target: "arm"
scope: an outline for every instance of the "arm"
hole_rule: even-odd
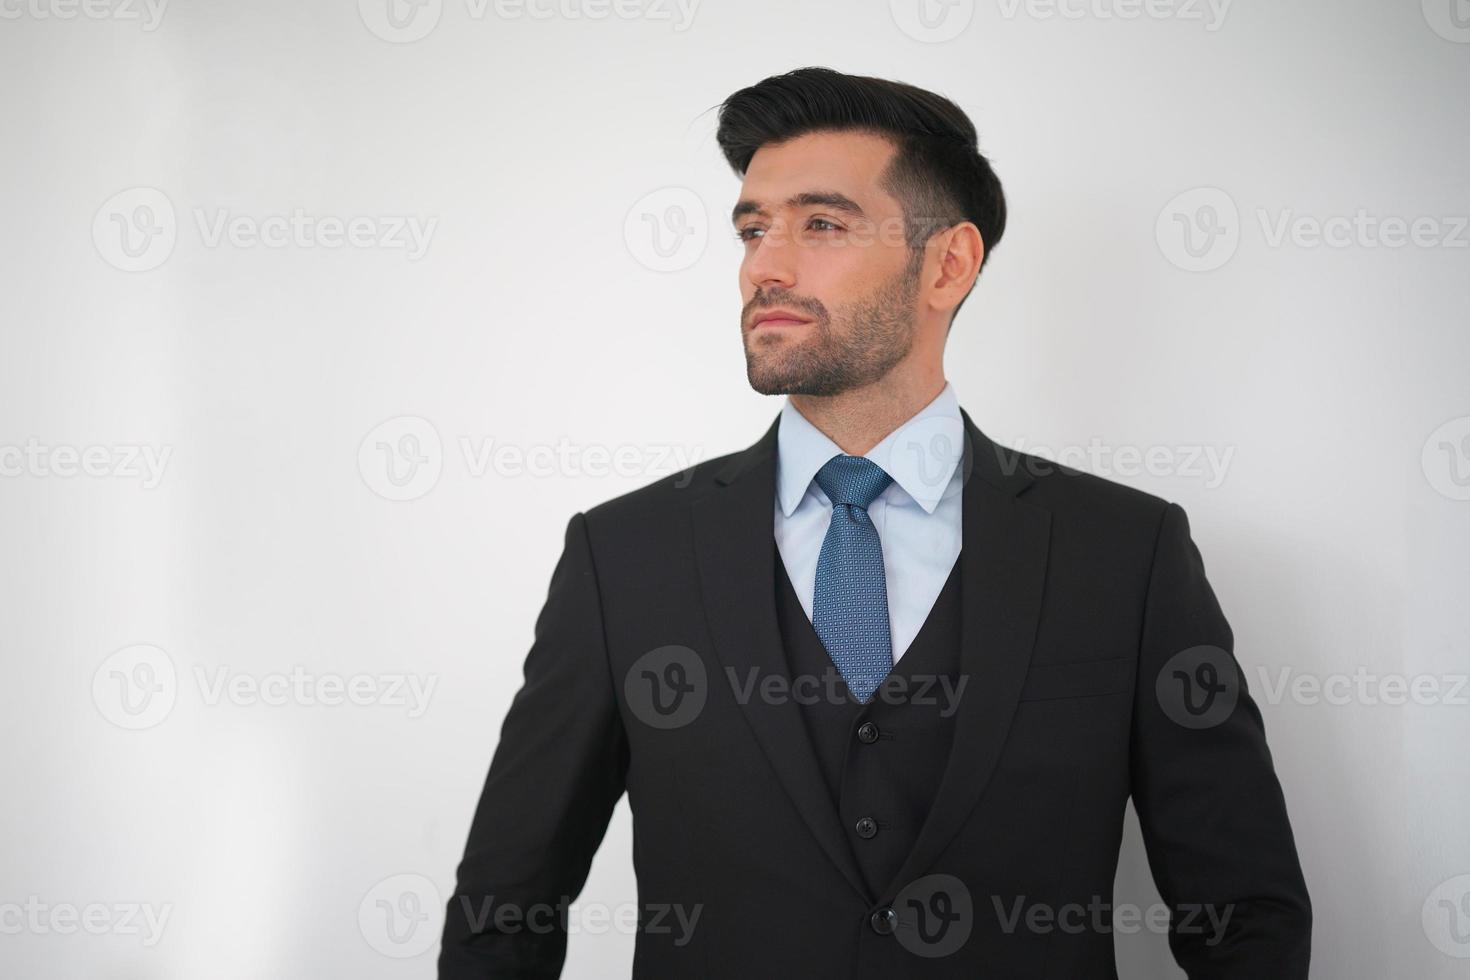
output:
[[[1309,971],[1311,909],[1281,791],[1266,742],[1262,719],[1233,653],[1233,635],[1208,582],[1183,509],[1171,502],[1164,511],[1156,545],[1145,610],[1132,742],[1132,792],[1155,884],[1172,911],[1169,943],[1175,958],[1191,980],[1305,980]]]
[[[557,978],[566,954],[566,905],[580,893],[616,802],[622,794],[629,755],[608,666],[597,580],[584,516],[578,512],[568,523],[563,551],[551,579],[548,596],[535,624],[534,641],[523,665],[524,682],[509,708],[472,824],[448,910],[438,966],[440,980],[479,978]]]

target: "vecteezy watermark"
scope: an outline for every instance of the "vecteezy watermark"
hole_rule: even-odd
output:
[[[623,903],[611,906],[595,902],[575,903],[565,894],[556,902],[521,903],[499,899],[492,895],[474,898],[460,894],[458,914],[462,914],[470,931],[474,933],[494,932],[500,934],[528,933],[542,935],[563,931],[570,935],[580,934],[601,935],[612,933],[631,935],[639,932],[670,937],[673,946],[682,947],[690,942],[703,910],[703,904],[687,905],[661,902]]]
[[[1156,218],[1155,235],[1158,246],[1167,260],[1185,271],[1210,271],[1224,265],[1235,253],[1239,245],[1241,230],[1238,210],[1233,199],[1222,189],[1211,187],[1202,187],[1186,191],[1176,196],[1165,205]]]
[[[423,497],[437,485],[443,470],[443,447],[437,428],[429,420],[414,416],[399,416],[380,423],[366,434],[359,445],[358,458],[359,474],[368,488],[386,500],[405,501]]]
[[[414,215],[379,214],[357,215],[311,214],[301,207],[264,214],[241,213],[227,208],[193,207],[190,215],[201,246],[207,249],[265,249],[402,251],[410,262],[427,255],[439,218]],[[133,187],[111,196],[95,213],[92,225],[93,242],[100,256],[113,267],[128,272],[143,272],[158,268],[172,255],[179,237],[180,224],[172,202],[162,190],[152,187]]]
[[[32,436],[22,445],[0,444],[0,477],[70,478],[79,476],[93,478],[138,479],[143,489],[154,489],[161,483],[173,450],[171,445],[156,446],[143,444],[46,445]]]
[[[1412,217],[1376,215],[1363,208],[1356,209],[1352,215],[1329,215],[1324,217],[1298,213],[1288,207],[1274,213],[1264,208],[1257,208],[1254,212],[1259,222],[1263,238],[1268,247],[1279,248],[1288,243],[1299,248],[1405,248],[1470,248],[1469,217],[1462,215],[1420,215]]]
[[[1141,20],[1199,22],[1208,33],[1220,30],[1232,4],[1232,0],[996,0],[1002,17],[1009,21],[1022,16],[1034,20],[1101,21],[1128,21]]]
[[[440,893],[434,883],[422,875],[406,873],[390,876],[374,884],[361,899],[358,910],[359,931],[370,947],[383,955],[394,958],[408,958],[420,955],[431,949],[442,935],[445,909]]]
[[[128,272],[142,272],[157,268],[169,258],[176,244],[178,232],[176,216],[171,200],[160,189],[149,187],[135,187],[118,192],[102,204],[94,215],[92,227],[93,242],[102,258],[117,269]]]
[[[1223,482],[1236,449],[1234,445],[1222,446],[1184,444],[1176,445],[1108,445],[1095,436],[1084,446],[1069,445],[1055,448],[1044,444],[1028,445],[1025,436],[1010,441],[1015,453],[997,453],[1002,472],[1009,473],[1021,467],[1036,477],[1057,471],[1058,465],[1104,477],[1135,477],[1146,474],[1154,477],[1199,480],[1207,490],[1218,488]]]
[[[1201,644],[1175,653],[1161,668],[1155,680],[1155,695],[1160,708],[1171,721],[1184,728],[1194,730],[1212,728],[1224,722],[1232,715],[1242,691],[1242,681],[1236,660],[1229,651],[1215,645]]]
[[[682,728],[696,720],[704,709],[709,693],[708,675],[702,657],[690,647],[671,643],[643,653],[625,673],[623,687],[624,699],[634,717],[653,728],[663,730]]]
[[[874,449],[873,460],[890,473],[897,466],[907,465],[917,476],[917,483],[910,490],[912,496],[923,505],[938,503],[961,493],[973,470],[974,464],[973,448],[961,419],[941,414],[922,414],[904,423],[892,436]]]
[[[882,916],[892,922],[893,934],[902,947],[921,958],[936,958],[951,955],[963,947],[968,940],[975,924],[974,904],[970,892],[961,879],[949,874],[930,874],[910,883],[897,894],[892,905],[892,916]]]
[[[943,43],[959,36],[972,21],[975,11],[975,0],[889,0],[890,14],[896,26],[906,35],[915,40],[926,43]]]
[[[1003,933],[1012,934],[1022,931],[1037,934],[1061,933],[1074,935],[1090,932],[1100,934],[1134,934],[1144,931],[1163,935],[1204,936],[1203,945],[1213,947],[1222,941],[1234,910],[1234,904],[1182,903],[1172,908],[1162,902],[1143,907],[1129,903],[1115,903],[1100,896],[1093,896],[1086,902],[1059,903],[1029,902],[1025,895],[1009,898],[992,894],[991,902]]]
[[[80,932],[95,935],[139,936],[143,947],[153,947],[160,941],[174,907],[172,903],[157,904],[132,902],[90,902],[82,905],[66,902],[48,903],[31,894],[24,902],[0,902],[0,935],[71,935]]]
[[[999,15],[1006,20],[1024,18],[1041,21],[1103,21],[1166,20],[1203,24],[1204,30],[1214,32],[1222,26],[1233,0],[995,0]],[[907,36],[925,43],[941,43],[960,36],[973,20],[976,0],[890,0],[890,13],[897,27]]]
[[[1465,0],[1421,0],[1424,17],[1431,29],[1438,35],[1446,40],[1458,43],[1470,43],[1470,7]]]
[[[1350,214],[1309,215],[1287,208],[1275,210],[1254,208],[1262,242],[1269,248],[1397,249],[1406,247],[1460,249],[1470,247],[1470,215],[1380,215],[1359,207]],[[1229,194],[1216,187],[1200,187],[1181,193],[1169,201],[1159,213],[1155,226],[1156,240],[1162,254],[1172,264],[1187,271],[1212,271],[1223,266],[1234,256],[1241,242],[1243,225],[1237,205]]]
[[[726,666],[722,672],[736,704],[787,705],[850,705],[865,704],[908,705],[918,709],[934,709],[940,718],[954,716],[967,686],[969,675],[891,672],[883,678],[867,702],[859,702],[834,666],[819,674],[764,673],[758,665],[738,666]],[[668,644],[649,651],[637,658],[624,674],[622,689],[630,714],[651,728],[666,730],[682,728],[699,719],[711,692],[711,673],[699,652],[682,644]]]
[[[408,719],[418,719],[426,712],[439,679],[437,674],[371,673],[310,673],[298,664],[288,671],[253,674],[237,672],[224,665],[209,669],[197,664],[192,672],[203,703],[209,706],[228,704],[245,707],[259,705],[272,706],[333,707],[342,706],[403,708]]]
[[[286,671],[258,673],[239,672],[227,666],[194,665],[189,675],[204,706],[331,707],[348,706],[402,709],[410,720],[420,718],[426,712],[439,681],[437,674],[369,673],[313,673],[298,664]],[[169,653],[151,644],[136,644],[116,651],[102,661],[92,678],[93,703],[106,720],[127,730],[144,730],[162,723],[171,713],[179,699],[179,674]]]
[[[682,33],[691,27],[700,0],[463,0],[464,14],[469,20],[479,22],[492,15],[496,20],[563,21],[601,21],[609,19],[671,24],[673,32]],[[427,37],[439,24],[443,13],[444,0],[358,0],[359,14],[365,26],[376,37],[392,43],[411,43]]]
[[[642,266],[656,272],[674,272],[690,268],[703,256],[709,241],[710,224],[707,210],[701,197],[689,188],[673,186],[658,189],[643,196],[630,207],[624,218],[624,242],[631,256]]]
[[[1428,482],[1435,491],[1451,500],[1470,501],[1470,416],[1462,416],[1445,422],[1430,433],[1423,446],[1421,454],[1421,467]]]
[[[689,470],[704,454],[690,447],[660,444],[579,444],[563,438],[554,443],[521,444],[487,436],[460,435],[456,441],[463,470],[471,478],[625,478],[664,476]],[[436,425],[419,416],[398,416],[376,425],[359,443],[358,462],[360,477],[371,491],[389,501],[417,500],[435,488],[444,470],[446,453]],[[675,485],[685,487],[693,472],[687,472]]]
[[[803,674],[761,674],[759,668],[751,666],[742,671],[726,666],[725,673],[737,703],[748,704],[753,701],[773,705],[789,702],[804,706],[819,704],[842,705],[860,703],[846,688],[842,675],[833,666],[819,675]],[[876,702],[891,705],[912,705],[924,708],[938,708],[938,717],[949,718],[956,712],[969,680],[969,675],[888,673],[878,685],[868,703]]]
[[[142,31],[151,32],[158,29],[170,0],[0,0],[0,20],[15,20],[28,19],[42,21],[52,20],[69,21],[78,19],[119,21],[140,23]]]
[[[1421,922],[1425,935],[1433,946],[1446,956],[1459,959],[1470,958],[1470,874],[1463,874],[1451,878],[1437,885],[1426,898],[1421,911]]]
[[[1381,673],[1360,665],[1352,673],[1338,672],[1323,675],[1296,671],[1290,667],[1281,667],[1274,671],[1260,665],[1257,670],[1263,700],[1273,705],[1288,700],[1295,704],[1307,706],[1387,705],[1400,706],[1411,704],[1422,706],[1441,705],[1470,706],[1470,674],[1419,674]]]

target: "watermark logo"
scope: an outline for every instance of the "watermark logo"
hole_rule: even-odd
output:
[[[890,474],[902,463],[912,463],[920,485],[912,489],[914,498],[921,503],[938,502],[961,493],[973,470],[974,463],[973,452],[967,458],[965,450],[968,437],[961,419],[938,414],[931,414],[910,420],[902,425],[887,444],[886,453],[880,452],[874,456],[874,461]],[[960,480],[953,479],[957,466],[960,470]]]
[[[702,658],[690,647],[674,644],[659,647],[640,656],[626,672],[623,687],[624,697],[630,711],[637,719],[652,728],[666,730],[684,727],[697,719],[705,706],[709,691],[707,673]]]
[[[655,272],[675,272],[690,268],[703,256],[708,243],[710,226],[704,202],[694,191],[684,187],[665,187],[643,196],[627,212],[624,224],[624,241],[629,252],[638,263]]]
[[[442,12],[442,0],[358,0],[359,14],[364,24],[371,33],[383,40],[392,43],[409,43],[423,39],[438,25]]]
[[[596,478],[680,475],[673,484],[683,489],[693,477],[693,466],[704,455],[702,448],[660,443],[606,445],[598,443],[579,444],[563,437],[556,442],[522,444],[494,437],[461,435],[455,440],[464,473],[471,478]],[[429,420],[415,416],[399,416],[379,424],[360,442],[358,456],[359,472],[367,488],[387,500],[402,501],[422,498],[437,486],[447,462],[454,462],[455,453],[447,453],[436,427]]]
[[[602,21],[614,16],[619,20],[670,24],[676,34],[691,28],[700,0],[464,0],[462,14],[470,22],[481,22],[492,16],[496,21]],[[439,26],[444,0],[358,0],[360,18],[369,31],[382,40],[399,44],[420,41]]]
[[[588,934],[603,935],[609,933],[667,935],[675,947],[683,947],[691,941],[704,907],[700,904],[689,906],[677,903],[622,903],[612,906],[594,902],[573,904],[566,894],[556,902],[522,903],[499,901],[492,894],[475,899],[460,894],[458,903],[469,931],[476,934],[491,932],[502,935],[525,933],[545,936],[561,930],[568,935]]]
[[[439,891],[432,881],[422,875],[405,873],[391,876],[373,885],[363,897],[358,907],[358,923],[360,932],[370,947],[384,956],[395,958],[409,958],[421,955],[434,947],[442,933],[445,910]]]
[[[262,247],[269,249],[341,249],[403,251],[408,261],[418,261],[426,255],[438,223],[438,217],[421,218],[415,215],[314,215],[298,207],[289,212],[260,215],[235,213],[228,209],[195,207],[191,212],[203,246],[212,250],[226,245],[242,251]]]
[[[1174,654],[1159,672],[1155,685],[1157,701],[1164,713],[1177,724],[1188,729],[1205,729],[1215,727],[1229,718],[1233,712],[1241,692],[1241,678],[1233,656],[1221,647],[1207,644],[1192,647]]]
[[[1241,234],[1239,212],[1233,199],[1220,188],[1202,187],[1186,191],[1176,196],[1165,205],[1156,219],[1155,232],[1157,244],[1166,259],[1182,270],[1199,272],[1216,270],[1227,263],[1237,250]]]
[[[413,215],[317,215],[300,208],[261,215],[235,212],[227,208],[191,208],[192,224],[203,248],[334,250],[339,249],[403,251],[408,261],[418,261],[428,253],[439,218]],[[145,272],[158,268],[172,255],[180,235],[180,221],[170,198],[158,188],[140,186],[121,191],[107,200],[93,216],[92,238],[99,255],[110,265],[124,272]]]
[[[75,446],[67,444],[47,445],[32,437],[23,445],[0,445],[0,477],[70,478],[80,476],[98,478],[139,479],[143,489],[150,490],[160,486],[174,447],[133,444]]]
[[[195,664],[189,674],[203,706],[216,707],[225,704],[241,707],[268,706],[333,707],[342,706],[402,708],[410,720],[424,716],[440,679],[434,674],[360,673],[348,675],[309,672],[299,664],[289,670],[255,674],[240,672],[223,665],[210,668]],[[180,675],[168,653],[152,644],[138,644],[118,650],[104,659],[91,680],[93,704],[107,721],[127,730],[142,730],[158,726],[172,713],[180,692]]]
[[[51,20],[71,21],[80,17],[90,20],[110,20],[124,22],[139,22],[143,32],[152,32],[160,26],[169,0],[0,0],[0,20],[18,20],[26,18],[42,21]]]
[[[1421,706],[1443,705],[1462,706],[1470,705],[1470,675],[1462,674],[1433,675],[1380,674],[1360,665],[1352,674],[1339,672],[1325,675],[1295,672],[1291,667],[1279,668],[1274,678],[1265,666],[1260,666],[1258,676],[1263,699],[1270,704],[1278,704],[1285,700],[1304,706],[1388,705],[1399,706],[1410,704]]]
[[[893,904],[898,919],[894,935],[900,944],[911,953],[926,958],[937,958],[953,954],[963,947],[969,938],[975,922],[974,906],[970,892],[961,879],[948,874],[932,874],[912,882],[899,892]]]
[[[1217,32],[1223,25],[1233,0],[997,0],[1004,19],[1012,20],[1023,14],[1030,19],[1041,20],[1133,21],[1143,19],[1159,21],[1201,22],[1206,32]]]
[[[1272,209],[1257,207],[1252,210],[1259,228],[1261,241],[1267,248],[1396,249],[1405,247],[1459,249],[1470,248],[1470,215],[1380,215],[1360,207],[1349,213],[1318,215],[1299,213],[1291,208]],[[1206,272],[1220,268],[1237,252],[1244,228],[1237,205],[1227,192],[1210,186],[1186,191],[1166,204],[1155,222],[1156,241],[1166,260],[1186,271]]]
[[[1021,931],[1042,935],[1058,932],[1070,935],[1093,934],[1134,934],[1144,931],[1162,935],[1203,936],[1203,945],[1213,947],[1222,942],[1234,911],[1233,903],[1222,906],[1198,903],[1181,903],[1172,909],[1162,902],[1143,907],[1130,903],[1115,904],[1100,896],[1092,896],[1086,903],[1070,902],[1057,905],[1041,902],[1029,902],[1024,894],[1008,902],[997,895],[991,895],[991,902],[1003,933],[1012,934]]]
[[[142,946],[151,948],[160,941],[174,907],[172,903],[161,904],[126,902],[109,903],[93,902],[82,905],[68,902],[52,903],[45,902],[35,895],[30,895],[25,902],[0,902],[0,935],[70,935],[82,932],[93,935],[140,936]]]
[[[820,675],[800,674],[790,677],[783,673],[762,675],[758,667],[748,667],[741,671],[730,665],[725,671],[734,699],[741,705],[757,702],[767,705],[796,704],[806,706],[817,704],[844,705],[879,703],[895,706],[905,705],[937,709],[938,717],[947,718],[955,714],[970,679],[968,675],[891,672],[885,675],[867,701],[860,700],[846,685],[842,674],[832,665]]]
[[[400,416],[385,421],[369,432],[360,443],[358,455],[359,472],[367,487],[382,498],[392,501],[406,501],[422,497],[437,485],[443,470],[443,451],[439,433],[431,422],[418,416]]]
[[[104,718],[118,727],[130,730],[143,730],[159,724],[170,714],[177,700],[178,686],[177,672],[170,656],[161,648],[148,644],[137,644],[120,649],[108,656],[93,675],[92,696],[95,705]]]
[[[1006,453],[997,445],[998,462],[1002,471],[1008,474],[1022,468],[1035,477],[1055,472],[1065,472],[1061,467],[1111,478],[1132,478],[1146,474],[1153,477],[1197,480],[1207,489],[1215,489],[1222,485],[1236,449],[1234,445],[1219,447],[1208,445],[1109,445],[1094,436],[1086,446],[1068,445],[1055,448],[1044,444],[1028,445],[1025,436],[1012,440],[1013,453]]]
[[[1430,434],[1423,446],[1421,456],[1422,470],[1430,486],[1438,493],[1452,500],[1470,500],[1470,416],[1462,416],[1443,423]]]
[[[1417,248],[1470,248],[1470,238],[1466,235],[1470,217],[1422,215],[1411,218],[1395,215],[1378,216],[1363,208],[1358,208],[1351,215],[1340,214],[1324,217],[1298,213],[1289,207],[1274,213],[1258,207],[1255,211],[1266,246],[1274,249],[1289,245],[1304,249],[1324,247],[1339,249],[1354,248],[1400,248],[1410,245]]]
[[[93,242],[100,256],[110,265],[125,272],[145,272],[161,266],[173,252],[177,239],[177,221],[172,201],[158,188],[139,186],[121,191],[109,198],[95,213],[92,226]]]
[[[975,0],[890,0],[890,13],[895,24],[904,34],[913,39],[925,43],[942,43],[953,39],[961,34],[970,24],[975,12]]]
[[[211,671],[197,664],[192,673],[204,704],[213,707],[224,703],[245,707],[260,705],[275,707],[290,705],[335,707],[343,705],[404,708],[409,719],[418,719],[426,712],[439,679],[437,674],[359,673],[345,676],[333,673],[312,674],[299,664],[284,672],[271,672],[260,675],[236,672],[227,666],[218,666]]]
[[[1422,8],[1425,19],[1432,30],[1440,37],[1456,43],[1470,43],[1470,0],[1422,0]]]
[[[1443,882],[1434,889],[1425,900],[1421,913],[1422,926],[1426,936],[1434,947],[1447,956],[1461,959],[1470,958],[1470,875],[1459,875]]]

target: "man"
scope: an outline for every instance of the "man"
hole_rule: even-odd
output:
[[[617,799],[629,792],[641,917],[633,973],[638,978],[1115,978],[1110,903],[1127,799],[1133,798],[1157,886],[1172,911],[1169,945],[1190,978],[1289,980],[1307,977],[1312,915],[1264,731],[1181,507],[1154,496],[999,447],[974,425],[942,373],[942,351],[951,322],[1005,228],[1005,200],[968,119],[951,101],[908,85],[805,68],[739,91],[721,106],[718,143],[743,184],[732,218],[741,241],[742,334],[750,384],[764,394],[788,394],[779,416],[755,444],[573,516],[469,836],[439,958],[441,977],[558,977],[566,950],[566,906],[580,891]]]

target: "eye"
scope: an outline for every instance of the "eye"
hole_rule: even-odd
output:
[[[765,231],[757,226],[748,226],[741,229],[737,229],[735,236],[738,241],[747,242],[753,240],[752,236],[757,232]]]
[[[828,226],[827,229],[813,229],[816,230],[830,230],[834,231],[841,230],[840,226],[829,220],[824,218],[813,218],[810,224],[815,225],[819,224]]]

